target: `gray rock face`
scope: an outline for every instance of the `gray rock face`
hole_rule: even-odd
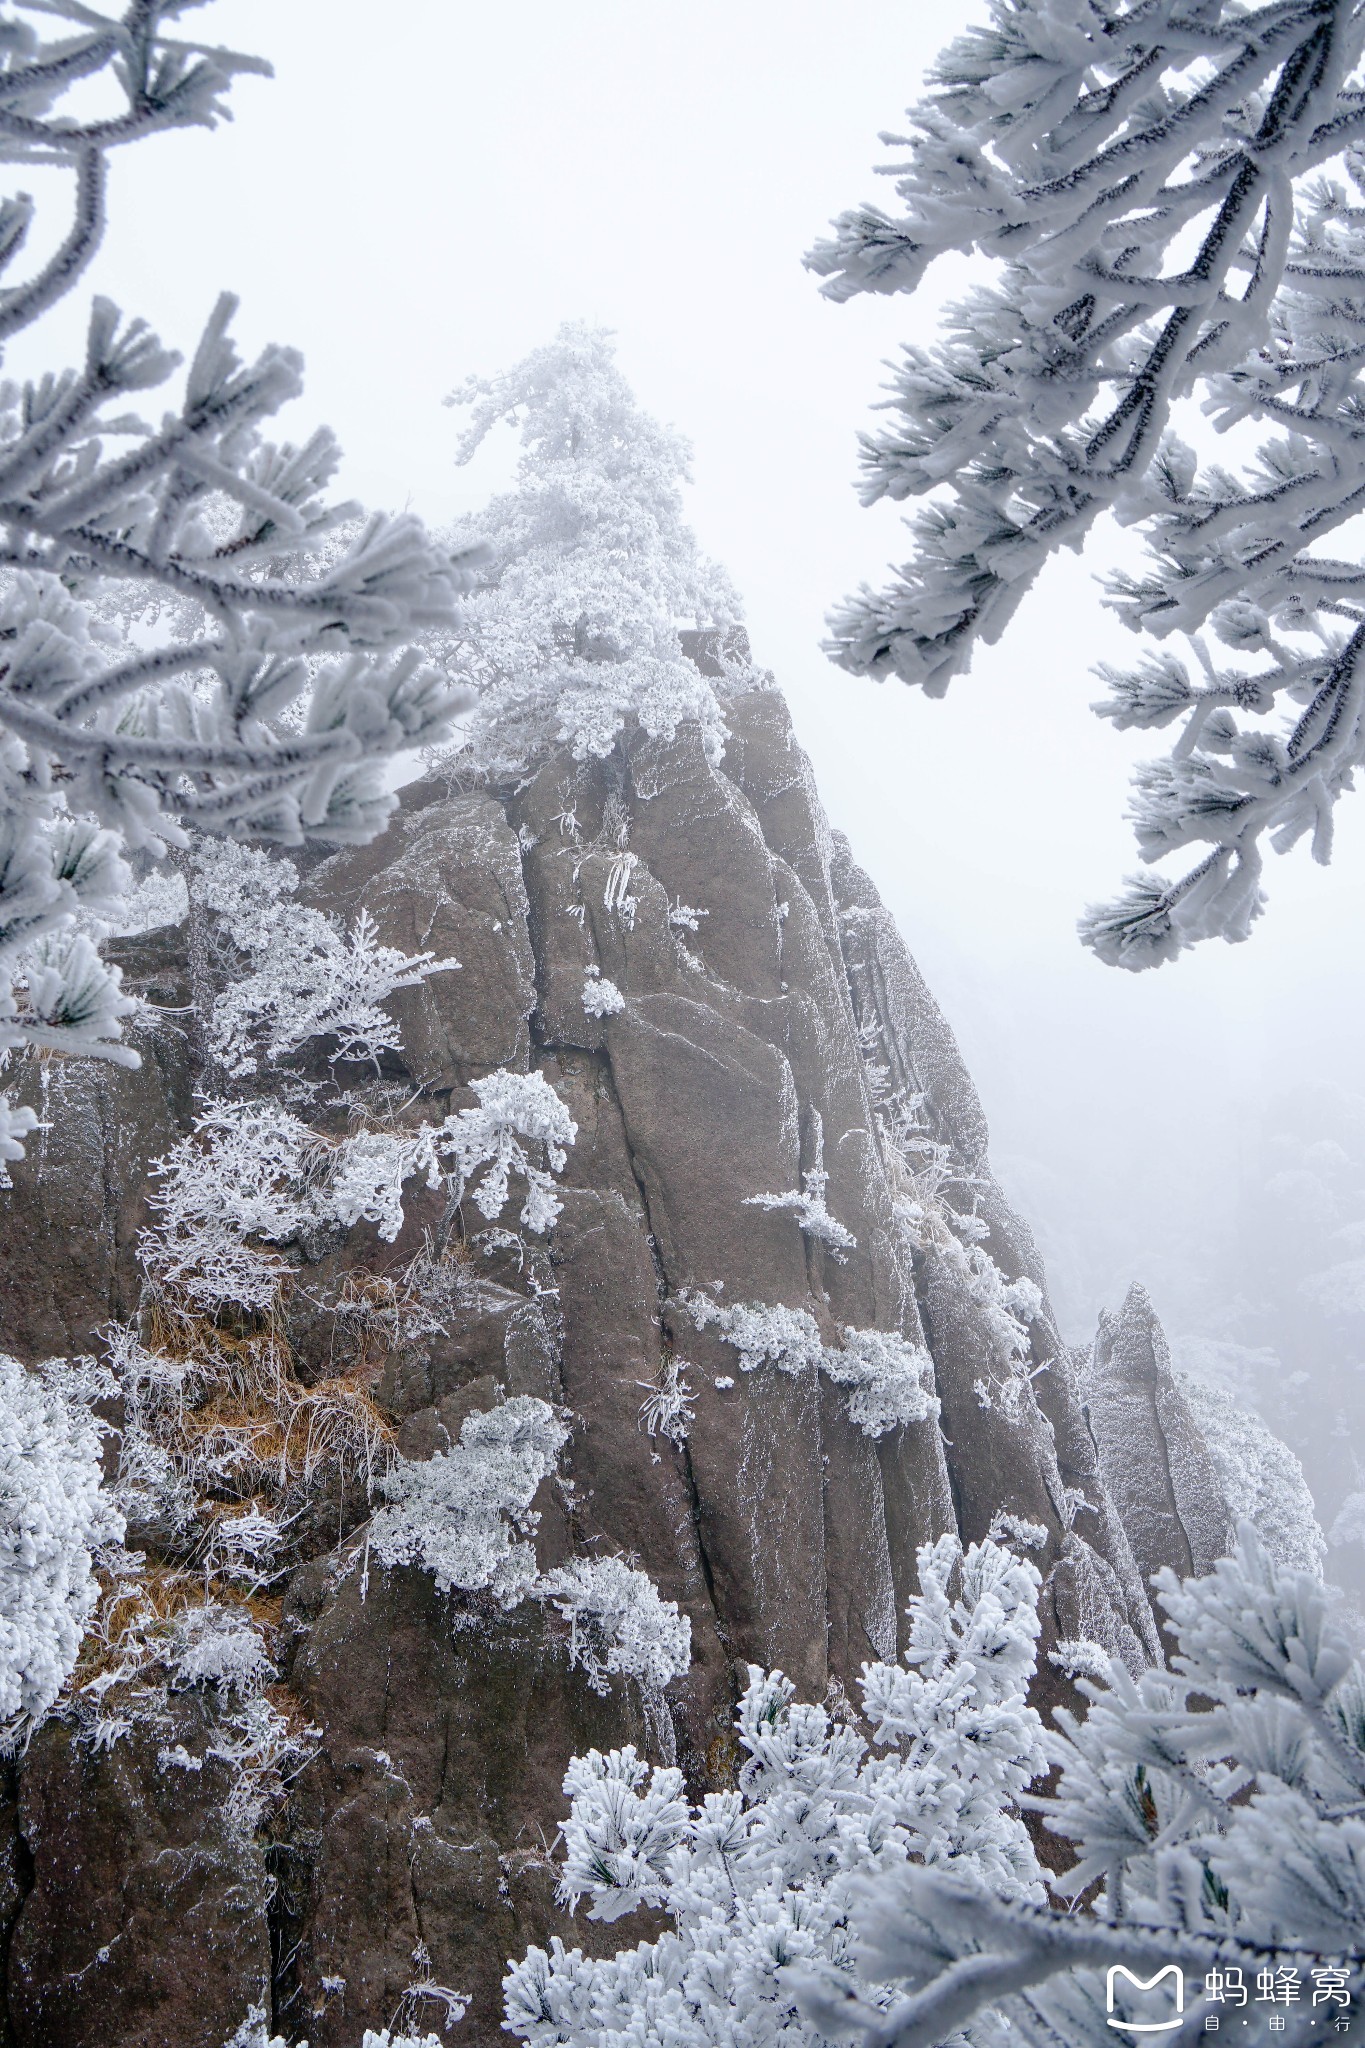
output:
[[[759,689],[728,701],[731,742],[718,768],[686,728],[668,745],[634,734],[603,763],[556,759],[504,796],[416,784],[384,840],[311,866],[307,900],[346,915],[365,909],[384,942],[462,963],[397,998],[414,1116],[461,1106],[469,1080],[498,1066],[542,1069],[578,1123],[553,1241],[471,1268],[443,1329],[390,1345],[374,1389],[406,1456],[427,1456],[500,1393],[537,1393],[569,1414],[568,1489],[542,1488],[541,1559],[630,1553],[692,1618],[694,1664],[663,1710],[621,1686],[599,1698],[567,1663],[563,1625],[536,1607],[503,1616],[439,1598],[423,1574],[343,1568],[365,1500],[334,1498],[305,1525],[306,1552],[284,1593],[282,1682],[320,1746],[246,1866],[215,1850],[210,1788],[125,1745],[94,1755],[52,1723],[21,1768],[5,1891],[11,2032],[26,2047],[218,2048],[258,1991],[286,2035],[338,2048],[403,2014],[421,2032],[440,2018],[428,1981],[474,1995],[462,2040],[496,2043],[504,1959],[559,1926],[547,1851],[564,1808],[559,1779],[575,1750],[628,1740],[676,1753],[696,1791],[728,1781],[737,1666],[781,1665],[808,1698],[855,1690],[860,1663],[894,1650],[922,1543],[951,1528],[979,1540],[1002,1510],[1035,1527],[1047,1650],[1060,1638],[1088,1636],[1139,1665],[1157,1646],[1140,1572],[1213,1554],[1184,1474],[1154,1451],[1153,1495],[1112,1452],[1129,1428],[1173,1440],[1179,1400],[1140,1350],[1140,1316],[1127,1311],[1090,1378],[1091,1434],[1030,1238],[989,1176],[985,1119],[951,1034],[873,889],[827,824],[778,692]],[[188,1123],[197,1073],[194,1036],[157,1038],[140,1074],[77,1070],[60,1084],[80,1099],[16,1175],[0,1269],[8,1343],[28,1358],[93,1348],[100,1323],[136,1308],[135,1233],[147,1212],[148,1166]],[[736,1351],[688,1310],[700,1298],[804,1310],[832,1344],[846,1327],[896,1332],[931,1351],[942,1416],[872,1439],[851,1424],[842,1390],[811,1375],[740,1371]],[[959,1247],[907,1227],[905,1172],[878,1121],[886,1093],[915,1097],[959,1189],[972,1182],[994,1271],[1042,1289],[1013,1406],[981,1397],[1000,1370],[999,1326]],[[315,1305],[328,1275],[393,1272],[442,1221],[439,1201],[422,1197],[396,1246],[361,1228],[315,1263],[289,1305],[288,1336],[302,1378],[336,1369],[344,1336]],[[790,1193],[818,1169],[829,1211],[856,1242],[844,1255],[752,1197]],[[641,1403],[671,1363],[682,1368],[696,1409],[685,1441],[646,1434]],[[138,954],[147,986],[189,986],[173,933]],[[585,980],[613,981],[624,1007],[602,1018],[583,1008]],[[1043,1654],[1039,1703],[1065,1691]]]
[[[180,1707],[179,1745],[165,1733],[128,1736],[103,1753],[72,1744],[59,1722],[40,1730],[21,1771],[17,1819],[30,1879],[8,1948],[8,2012],[15,2044],[63,2044],[63,2048],[179,2048],[183,2041],[223,2043],[253,2004],[267,2010],[271,1993],[270,1886],[262,1843],[242,1841],[223,1816],[230,1778],[223,1764],[202,1756],[193,1702]],[[197,1768],[164,1765],[160,1752],[169,1745],[196,1759]]]
[[[1084,1382],[1089,1419],[1108,1493],[1123,1523],[1144,1583],[1165,1566],[1181,1577],[1206,1574],[1229,1547],[1233,1522],[1213,1463],[1188,1406],[1173,1379],[1165,1336],[1145,1289],[1134,1284],[1118,1315],[1103,1314]]]

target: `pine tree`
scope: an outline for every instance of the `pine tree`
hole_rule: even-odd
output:
[[[1127,1978],[1109,1978],[1113,1966],[1146,1981],[1170,1965],[1183,1972],[1187,1993],[1182,2041],[1203,2033],[1203,2015],[1231,2009],[1238,2040],[1321,2040],[1335,2015],[1359,2008],[1365,1940],[1365,1673],[1332,1619],[1318,1575],[1276,1562],[1244,1523],[1233,1556],[1183,1585],[1167,1570],[1156,1581],[1179,1645],[1171,1669],[1134,1678],[1115,1661],[1104,1680],[1079,1681],[1091,1704],[1083,1720],[1059,1710],[1060,1735],[1049,1745],[1058,1776],[1053,1794],[1029,1800],[1077,1851],[1073,1867],[1054,1887],[1073,1902],[1093,1897],[1093,1911],[1062,1914],[1006,1897],[964,1871],[904,1868],[866,1899],[857,1928],[863,1969],[884,1995],[872,2001],[808,1979],[802,2004],[831,2034],[858,2037],[870,2048],[934,2048],[970,2023],[972,2043],[1099,2048],[1120,2031],[1147,2033],[1171,2011],[1153,2012]]]
[[[372,838],[395,802],[383,783],[388,758],[440,736],[460,698],[410,644],[419,631],[454,622],[456,596],[471,578],[410,516],[362,518],[357,507],[326,499],[339,451],[325,428],[299,446],[265,439],[266,422],[301,391],[301,357],[276,345],[244,364],[229,337],[235,301],[220,298],[174,399],[150,426],[128,408],[166,383],[180,359],[103,297],[93,301],[83,363],[0,389],[0,639],[7,647],[0,687],[0,1061],[26,1047],[138,1063],[120,1032],[134,1006],[97,950],[100,933],[118,927],[132,880],[125,853],[164,854],[189,828],[291,843]],[[25,196],[0,200],[0,342],[34,324],[76,283],[102,238],[110,151],[167,129],[219,124],[233,77],[267,65],[176,37],[171,24],[201,0],[134,0],[111,15],[79,0],[21,0],[0,24],[0,160],[67,168],[75,181],[71,223],[56,252],[21,282],[21,259],[36,207]],[[35,1119],[0,1093],[0,1177]]]
[[[989,25],[960,36],[940,57],[891,169],[903,212],[850,211],[808,258],[830,297],[916,291],[931,261],[946,251],[975,254],[995,273],[950,311],[936,347],[907,346],[890,382],[885,425],[862,437],[863,500],[929,498],[912,522],[914,553],[888,587],[853,597],[831,618],[833,658],[853,673],[897,676],[939,696],[979,645],[996,642],[1046,561],[1060,547],[1078,548],[1105,511],[1144,532],[1147,568],[1113,579],[1108,600],[1134,631],[1187,644],[1154,649],[1127,671],[1102,671],[1109,695],[1094,707],[1121,728],[1181,727],[1170,754],[1139,769],[1132,810],[1141,857],[1150,864],[1193,845],[1208,849],[1181,878],[1133,877],[1120,900],[1087,911],[1081,935],[1103,960],[1136,969],[1158,963],[1207,936],[1241,940],[1261,908],[1262,840],[1281,851],[1308,835],[1318,861],[1330,858],[1333,808],[1364,751],[1365,619],[1359,562],[1317,552],[1357,512],[1365,482],[1360,371],[1365,267],[1365,91],[1357,74],[1364,23],[1352,1],[994,0]],[[1222,433],[1254,424],[1266,433],[1238,471],[1203,462],[1172,422],[1197,400]]]
[[[571,1799],[559,1896],[571,1908],[586,1895],[590,1918],[612,1923],[643,1907],[663,1910],[670,1931],[610,1956],[590,1957],[556,1939],[508,1969],[506,2028],[534,2048],[622,2048],[647,2041],[663,2048],[815,2048],[828,2037],[799,2010],[800,1990],[809,1981],[836,2001],[877,1995],[862,1977],[855,1945],[856,1903],[866,1890],[889,1881],[911,1859],[975,1874],[999,1897],[1042,1899],[1041,1875],[1015,1803],[1044,1763],[1041,1722],[1025,1702],[1038,1632],[1038,1571],[991,1541],[962,1551],[952,1536],[919,1550],[921,1592],[911,1604],[911,1635],[904,1663],[865,1666],[862,1703],[874,1746],[823,1706],[798,1703],[785,1676],[752,1665],[735,1720],[742,1760],[735,1786],[688,1804],[677,1768],[648,1766],[632,1747],[573,1759],[563,1785]]]

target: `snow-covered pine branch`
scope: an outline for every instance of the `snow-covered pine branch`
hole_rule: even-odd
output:
[[[183,843],[187,827],[281,842],[368,840],[382,827],[396,800],[384,784],[387,759],[440,738],[461,698],[408,644],[423,630],[451,626],[472,573],[407,515],[370,517],[325,496],[339,453],[325,428],[299,446],[264,438],[269,420],[301,391],[301,358],[275,344],[245,364],[229,336],[235,301],[225,294],[212,312],[174,400],[161,399],[155,426],[129,411],[130,400],[166,385],[180,359],[103,297],[93,301],[83,362],[0,390],[0,764],[0,1057],[27,1046],[137,1062],[119,1035],[132,1006],[76,916],[115,928],[132,879],[122,853]],[[0,160],[68,168],[74,185],[71,227],[53,255],[21,279],[19,268],[35,204],[23,197],[0,200],[0,340],[30,325],[74,285],[102,237],[109,151],[166,128],[218,124],[235,74],[268,66],[178,38],[169,26],[198,0],[139,0],[111,13],[73,0],[19,0],[7,19],[0,57]],[[34,1117],[0,1094],[0,1164],[18,1156]]]
[[[606,755],[629,717],[650,733],[670,738],[682,720],[699,721],[709,749],[719,751],[725,730],[717,693],[680,649],[678,622],[725,627],[739,619],[739,603],[723,572],[701,556],[681,513],[689,450],[683,440],[641,410],[616,362],[608,332],[570,323],[548,344],[493,379],[470,379],[449,401],[469,409],[459,460],[468,461],[491,432],[502,423],[516,424],[523,445],[514,489],[496,497],[451,537],[459,547],[485,541],[495,557],[489,576],[467,608],[458,666],[479,693],[466,733],[474,763],[495,772],[519,772],[550,746],[567,743],[577,759]]]
[[[1060,1736],[1048,1742],[1059,1776],[1054,1794],[1031,1802],[1078,1853],[1059,1889],[1070,1898],[1101,1884],[1094,1913],[1067,1917],[1035,1909],[952,1870],[904,1870],[864,1902],[858,1924],[867,1974],[897,1993],[836,2014],[817,1989],[808,2002],[841,2034],[862,2035],[870,2048],[930,2048],[971,2019],[974,2039],[1087,2048],[1151,2019],[1120,1978],[1117,2005],[1106,2007],[1106,1972],[1118,1964],[1146,1979],[1172,1963],[1217,2006],[1268,1983],[1292,1983],[1304,2041],[1309,2011],[1333,2012],[1361,1988],[1355,1972],[1365,1941],[1365,1675],[1331,1618],[1319,1576],[1274,1561],[1245,1522],[1233,1553],[1203,1579],[1180,1583],[1166,1570],[1156,1583],[1180,1644],[1172,1668],[1135,1678],[1114,1660],[1105,1682],[1079,1681],[1091,1704],[1083,1720],[1059,1709]]]
[[[1145,572],[1115,578],[1109,600],[1137,632],[1187,636],[1189,653],[1154,649],[1128,671],[1104,670],[1109,695],[1096,708],[1121,728],[1181,727],[1172,752],[1138,771],[1132,812],[1144,861],[1205,848],[1182,878],[1135,877],[1119,901],[1087,911],[1081,934],[1104,960],[1134,968],[1157,964],[1204,937],[1243,938],[1261,907],[1262,842],[1281,851],[1307,836],[1319,861],[1330,858],[1333,808],[1365,751],[1365,568],[1318,551],[1357,511],[1365,485],[1365,443],[1360,432],[1365,226],[1365,92],[1358,74],[1364,22],[1352,0],[1185,7],[1176,0],[997,0],[989,20],[945,49],[890,170],[903,210],[848,212],[809,259],[830,296],[916,291],[931,261],[950,250],[988,260],[994,273],[949,312],[936,347],[908,346],[888,388],[886,425],[862,436],[863,499],[928,498],[911,523],[916,552],[884,591],[864,589],[832,618],[834,659],[854,673],[895,674],[938,696],[980,643],[994,643],[1051,553],[1079,545],[1104,511],[1142,529],[1150,552]],[[1267,434],[1239,471],[1204,464],[1173,428],[1173,407],[1195,398],[1220,432],[1257,425]]]
[[[587,1896],[590,1918],[612,1922],[644,1906],[665,1912],[670,1931],[611,1956],[589,1957],[555,1939],[548,1952],[534,1947],[506,1976],[507,2027],[532,2048],[618,2048],[623,2041],[659,2042],[665,2048],[750,2048],[754,2042],[813,2048],[826,2037],[797,2008],[797,1971],[835,1996],[878,1996],[862,1979],[851,1936],[850,1911],[863,1885],[884,1883],[913,1857],[975,1872],[1005,1897],[1042,1898],[1040,1874],[1016,1804],[1029,1780],[1045,1767],[1041,1723],[1025,1702],[1037,1632],[1037,1571],[990,1543],[961,1554],[953,1538],[919,1551],[921,1593],[912,1604],[912,1639],[904,1664],[865,1666],[864,1703],[876,1748],[822,1706],[798,1704],[784,1675],[753,1667],[735,1721],[743,1761],[736,1786],[689,1806],[678,1769],[649,1767],[632,1748],[574,1758],[564,1781],[573,1806],[565,1828],[560,1896],[570,1906]]]

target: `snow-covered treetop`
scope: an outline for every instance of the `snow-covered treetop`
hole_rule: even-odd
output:
[[[1133,968],[1158,963],[1205,936],[1242,939],[1260,907],[1261,837],[1280,850],[1309,834],[1317,859],[1329,858],[1332,809],[1365,745],[1358,671],[1365,645],[1360,566],[1315,551],[1357,511],[1365,481],[1361,410],[1365,91],[1356,75],[1364,23],[1353,1],[993,0],[989,24],[955,40],[940,58],[892,166],[902,212],[850,211],[809,258],[830,296],[915,291],[935,257],[951,250],[989,260],[991,276],[950,312],[937,345],[907,347],[888,387],[886,424],[862,437],[863,499],[933,496],[911,523],[916,552],[883,591],[864,589],[832,618],[834,659],[853,672],[897,675],[938,696],[980,643],[995,642],[1050,554],[1080,544],[1103,511],[1142,527],[1151,550],[1144,574],[1116,578],[1109,599],[1135,631],[1188,636],[1191,653],[1151,653],[1132,672],[1104,672],[1110,695],[1097,708],[1121,727],[1182,726],[1172,754],[1138,772],[1133,812],[1141,856],[1151,863],[1193,844],[1210,849],[1180,881],[1138,877],[1119,902],[1087,912],[1082,935],[1103,959]],[[1172,428],[1172,407],[1194,397],[1223,432],[1253,422],[1270,431],[1239,473],[1205,465]]]
[[[632,713],[650,733],[671,735],[681,720],[698,719],[713,750],[723,742],[723,723],[714,691],[680,652],[678,627],[732,624],[739,617],[739,603],[724,573],[702,556],[682,515],[681,485],[687,480],[688,445],[642,410],[618,367],[609,332],[566,323],[552,341],[494,379],[470,379],[448,401],[470,410],[458,457],[466,463],[497,425],[515,424],[523,446],[514,486],[456,529],[457,545],[488,544],[494,566],[468,610],[459,664],[479,692],[468,735],[477,762],[496,772],[519,772],[546,746],[568,742],[579,759],[606,754]]]
[[[153,425],[129,408],[168,383],[181,359],[103,297],[92,302],[83,361],[0,389],[0,639],[8,643],[0,686],[0,1055],[24,1046],[137,1061],[118,1037],[131,1007],[91,938],[89,920],[116,929],[131,878],[121,852],[183,843],[184,827],[284,841],[370,839],[397,800],[384,783],[387,758],[441,737],[462,696],[410,644],[418,632],[451,626],[472,572],[408,515],[363,519],[357,506],[328,500],[339,449],[325,428],[298,445],[266,439],[267,423],[302,390],[300,355],[276,344],[244,363],[229,334],[235,302],[225,294],[214,308],[174,397],[160,399]],[[34,202],[0,199],[0,281],[0,341],[32,324],[75,284],[103,235],[108,151],[168,127],[217,124],[233,74],[268,66],[176,38],[167,27],[198,0],[134,0],[119,14],[69,0],[35,0],[10,9],[0,27],[0,161],[69,167],[76,183],[71,226],[52,257],[17,282]],[[0,1160],[11,1157],[34,1117],[0,1097]]]

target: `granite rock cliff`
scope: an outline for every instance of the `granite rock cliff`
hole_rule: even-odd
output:
[[[425,1981],[473,1994],[459,2039],[503,2039],[498,1986],[505,1958],[558,1926],[548,1852],[564,1803],[559,1780],[575,1750],[630,1739],[676,1755],[695,1786],[723,1783],[731,1766],[736,1673],[748,1660],[783,1667],[806,1698],[843,1697],[864,1661],[893,1651],[913,1584],[916,1545],[951,1528],[981,1539],[1004,1514],[1045,1576],[1038,1705],[1067,1695],[1047,1652],[1083,1637],[1140,1665],[1157,1652],[1144,1578],[1158,1563],[1204,1564],[1211,1535],[1181,1491],[1198,1460],[1197,1431],[1173,1408],[1149,1329],[1133,1304],[1102,1337],[1090,1416],[1075,1363],[1060,1341],[1027,1225],[1014,1214],[989,1172],[986,1121],[950,1031],[871,884],[825,819],[780,693],[749,690],[726,703],[731,738],[719,767],[685,727],[673,743],[629,736],[607,760],[551,759],[517,789],[463,789],[431,776],[406,790],[390,833],[311,865],[308,901],[343,914],[364,908],[389,943],[462,965],[396,997],[405,1052],[386,1077],[429,1115],[468,1101],[470,1079],[501,1066],[541,1069],[579,1126],[549,1247],[503,1243],[474,1252],[462,1305],[437,1334],[395,1343],[373,1359],[374,1397],[410,1458],[428,1455],[502,1394],[534,1393],[567,1411],[566,1484],[545,1487],[542,1560],[629,1553],[691,1617],[694,1664],[662,1704],[620,1681],[607,1697],[570,1668],[558,1619],[534,1606],[495,1616],[442,1598],[411,1566],[362,1578],[340,1562],[369,1505],[343,1491],[301,1535],[277,1618],[281,1688],[320,1733],[285,1805],[249,1840],[226,1828],[212,1769],[168,1771],[163,1743],[135,1732],[98,1752],[56,1719],[13,1771],[1,1828],[7,2039],[22,2048],[221,2048],[253,2003],[292,2039],[348,2048],[399,2013],[430,2027],[441,2021]],[[136,1314],[149,1170],[191,1116],[202,1076],[193,923],[125,943],[128,982],[170,1011],[137,1072],[47,1067],[32,1082],[52,1127],[15,1175],[0,1253],[5,1345],[27,1362],[95,1349],[110,1319]],[[898,1332],[931,1356],[938,1415],[873,1438],[826,1374],[743,1371],[715,1315],[698,1327],[697,1305],[761,1304],[805,1311],[830,1344],[846,1330]],[[300,1255],[288,1336],[305,1379],[338,1341],[327,1292],[337,1275],[396,1273],[424,1234],[460,1232],[434,1199],[413,1205],[399,1241],[382,1245],[367,1226]],[[823,1200],[853,1244],[804,1233],[794,1211],[752,1203],[824,1173]],[[683,1361],[694,1410],[686,1437],[650,1436],[641,1405]],[[1010,1364],[996,1295],[1028,1279],[1027,1353]],[[966,1239],[925,1214],[933,1182],[977,1219]],[[895,1143],[886,1104],[912,1105],[917,1148]],[[584,986],[610,981],[622,1005],[601,1016],[584,1007]],[[1171,1429],[1189,1426],[1183,1463],[1167,1455]],[[1141,1472],[1128,1458],[1135,1429],[1146,1447]]]

